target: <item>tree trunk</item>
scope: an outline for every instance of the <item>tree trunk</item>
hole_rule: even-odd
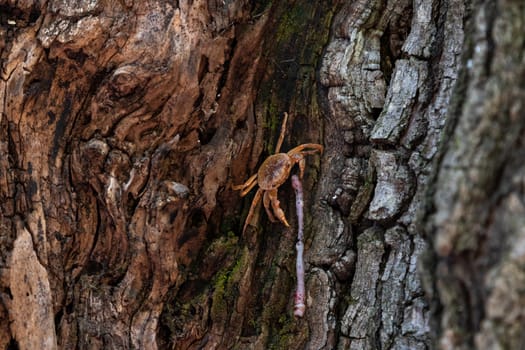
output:
[[[525,62],[524,55],[525,7],[520,0],[466,1],[455,0],[257,1],[16,1],[0,1],[0,152],[0,349],[415,349],[524,348],[525,262],[524,138]],[[275,150],[285,112],[289,113],[282,152],[304,143],[323,143],[324,154],[307,154],[304,179],[306,315],[294,319],[296,215],[294,193],[289,180],[279,187],[278,200],[291,227],[271,222],[261,204],[243,230],[256,190],[245,197],[231,187],[245,182]]]

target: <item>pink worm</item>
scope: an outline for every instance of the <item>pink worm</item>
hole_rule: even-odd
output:
[[[299,317],[303,316],[306,308],[305,299],[304,269],[303,252],[304,252],[303,233],[304,220],[303,217],[303,194],[302,183],[297,175],[293,175],[291,179],[293,188],[294,188],[296,196],[296,207],[298,223],[298,240],[296,244],[297,258],[296,263],[297,285],[294,297],[294,316]]]

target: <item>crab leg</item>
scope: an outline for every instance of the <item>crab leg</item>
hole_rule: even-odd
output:
[[[280,152],[280,149],[284,140],[284,138],[286,130],[286,126],[288,117],[288,113],[286,112],[284,112],[283,123],[282,122],[281,132],[276,146],[274,154],[276,154]]]
[[[256,180],[251,184],[248,187],[242,191],[240,195],[242,196],[240,197],[243,197],[251,191],[257,184],[257,180]]]
[[[246,218],[245,223],[243,229],[243,235],[248,225],[253,217],[256,208],[258,203],[260,200],[263,193],[263,189],[259,188],[256,193],[252,202],[250,209]]]
[[[231,187],[235,190],[242,190],[241,197],[246,195],[257,183],[257,173],[253,175],[246,181],[246,182],[240,185],[234,185]]]
[[[321,153],[323,152],[323,146],[318,144],[314,144],[308,143],[310,144],[303,144],[294,148],[287,153],[294,161],[294,162],[298,163],[300,171],[300,178],[303,178],[306,163],[305,160],[304,155],[310,154],[314,154],[318,152]]]
[[[290,156],[297,153],[308,154],[314,154],[318,152],[321,153],[323,152],[323,146],[319,144],[309,143],[305,144],[303,144],[298,146],[294,148],[288,152],[286,153]]]
[[[289,227],[289,225],[287,221],[283,211],[280,207],[280,201],[278,200],[277,193],[277,189],[273,189],[268,191],[268,195],[271,200],[272,208],[275,215],[285,226]]]
[[[268,216],[269,220],[272,222],[276,222],[276,220],[273,214],[272,215],[270,204],[271,206],[271,199],[269,195],[269,192],[265,192],[263,196],[263,201],[264,207]]]

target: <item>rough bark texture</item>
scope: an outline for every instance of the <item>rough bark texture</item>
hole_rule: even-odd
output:
[[[0,349],[335,349],[524,348],[525,264],[524,136],[525,64],[524,55],[525,7],[520,0],[466,1],[458,0],[255,1],[0,1]],[[306,310],[304,319],[293,318],[296,224],[293,190],[288,180],[279,190],[279,200],[292,227],[269,223],[264,210],[257,213],[245,233],[241,232],[253,195],[243,199],[230,186],[244,182],[274,150],[284,111],[290,114],[283,151],[303,143],[321,143],[326,147],[322,157],[309,155],[304,179]]]
[[[458,81],[454,100],[449,115],[449,122],[439,160],[433,194],[434,207],[427,220],[437,254],[436,285],[442,309],[440,346],[449,349],[489,348],[494,349],[517,349],[525,347],[525,336],[523,332],[525,325],[525,231],[524,170],[525,82],[525,4],[521,1],[478,2],[468,26],[469,37],[465,41],[462,75]]]

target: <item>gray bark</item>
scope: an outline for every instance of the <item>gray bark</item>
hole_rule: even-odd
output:
[[[327,124],[327,134],[339,136],[327,140],[328,146],[319,187],[320,198],[327,198],[328,205],[321,207],[328,219],[319,221],[314,230],[315,236],[310,250],[311,262],[332,270],[350,250],[357,258],[353,280],[339,280],[334,272],[324,288],[350,291],[349,297],[341,297],[346,293],[333,293],[335,301],[327,305],[327,314],[335,315],[338,308],[345,310],[341,317],[314,321],[341,332],[334,339],[323,344],[321,348],[380,349],[425,349],[433,346],[435,326],[431,307],[424,289],[424,279],[419,268],[423,255],[431,249],[422,226],[418,222],[418,216],[425,208],[428,188],[433,172],[433,159],[437,152],[456,78],[463,41],[464,4],[460,2],[417,1],[413,3],[393,1],[383,3],[362,1],[349,3],[343,7],[334,21],[333,32],[321,70],[321,81],[326,86],[330,118],[337,122]],[[316,312],[312,318],[322,318]]]
[[[523,139],[525,111],[523,105],[525,91],[523,82],[525,65],[523,43],[525,7],[521,1],[479,3],[469,24],[469,38],[465,42],[462,74],[457,84],[455,98],[449,113],[449,123],[439,160],[432,199],[435,206],[426,219],[437,255],[436,288],[442,307],[440,344],[443,348],[466,349],[471,348],[516,349],[525,347],[523,308],[524,263],[523,208]]]

